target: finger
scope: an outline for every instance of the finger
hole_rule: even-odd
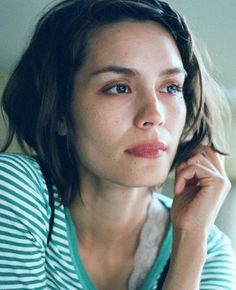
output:
[[[196,154],[192,157],[190,158],[186,161],[181,163],[176,169],[176,174],[180,174],[178,173],[182,171],[182,170],[190,165],[199,164],[201,164],[206,167],[214,171],[216,171],[216,169],[212,163],[209,158],[206,157],[206,154],[205,154],[201,152],[201,153]]]
[[[204,150],[204,152],[206,156],[212,163],[219,172],[224,175],[226,174],[225,171],[225,167],[224,163],[225,157],[223,155],[216,152],[209,147],[206,147]]]
[[[183,192],[185,187],[187,183],[194,179],[198,183],[197,185],[201,187],[211,186],[212,182],[213,184],[213,179],[217,179],[218,176],[219,180],[221,176],[216,172],[199,163],[195,164],[192,164],[185,168],[180,172],[179,172],[177,177],[176,178],[175,186],[174,191],[175,195],[177,195]]]

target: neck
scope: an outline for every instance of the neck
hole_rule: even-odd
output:
[[[147,217],[147,211],[151,196],[149,188],[129,188],[112,184],[106,181],[100,181],[83,178],[83,181],[80,185],[80,196],[77,197],[70,208],[71,213],[76,229],[80,245],[88,249],[98,247],[106,249],[111,249],[118,248],[122,245],[130,245],[130,248],[136,248],[138,241],[140,232]]]

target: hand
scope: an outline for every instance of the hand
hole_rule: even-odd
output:
[[[226,196],[230,189],[230,182],[225,172],[224,165],[224,160],[223,156],[213,151],[211,148],[202,146],[201,151],[189,159],[178,166],[176,170],[174,193],[175,195],[171,211],[171,215],[173,227],[173,241],[171,259],[169,270],[164,285],[164,290],[175,289],[192,289],[196,290],[199,289],[202,270],[207,254],[207,239],[208,233],[215,220],[221,206]]]
[[[214,152],[211,148],[203,146],[201,152],[196,154],[187,161],[182,163],[177,167],[175,179],[174,194],[175,195],[171,212],[173,227],[173,229],[177,229],[183,231],[198,233],[202,232],[207,233],[213,224],[226,196],[230,189],[231,185],[224,168],[224,157],[218,153]]]

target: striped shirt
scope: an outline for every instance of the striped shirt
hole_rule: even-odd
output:
[[[11,289],[50,289],[73,290],[77,289],[92,290],[96,289],[89,277],[84,267],[80,257],[74,224],[70,215],[69,209],[59,204],[58,193],[54,186],[55,208],[55,214],[53,230],[51,240],[47,247],[47,240],[51,210],[49,204],[48,191],[39,166],[34,158],[23,154],[9,153],[2,153],[0,157],[0,289],[4,290]],[[202,272],[200,289],[211,290],[235,289],[236,269],[235,257],[229,239],[215,226],[208,236],[208,252],[206,261]],[[171,254],[172,233],[171,224],[166,232],[154,263],[140,289],[141,290],[154,290],[158,285],[159,278]],[[159,200],[169,209],[171,205],[171,199],[158,194]]]

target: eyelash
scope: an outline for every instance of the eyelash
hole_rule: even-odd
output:
[[[106,87],[101,91],[104,93],[111,95],[118,95],[131,93],[131,90],[129,86],[125,84],[121,83],[119,83],[117,84],[111,85],[107,87]],[[183,91],[183,87],[173,83],[174,84],[170,83],[170,84],[164,86],[160,89],[160,93],[166,94],[173,95],[173,96],[181,93],[182,95]],[[124,92],[124,90],[120,92],[112,92],[112,89],[119,89],[117,88],[122,88],[126,90]],[[168,87],[175,91],[173,92],[168,91]],[[163,90],[167,89],[166,91]]]
[[[125,84],[121,83],[119,83],[117,84],[111,85],[107,87],[106,86],[103,90],[104,93],[110,94],[108,95],[113,95],[126,94],[131,92],[131,90],[129,86]],[[119,88],[119,87],[121,88],[122,87],[126,89],[128,89],[128,93],[127,91],[125,92],[117,92],[115,93],[110,91],[115,88]]]
[[[160,92],[166,94],[175,95],[181,93],[183,93],[183,87],[176,84],[168,84],[161,88]],[[174,94],[172,91],[172,93],[168,91],[168,89],[167,90],[167,92],[163,92],[163,90],[167,88],[170,88],[170,87],[175,90]]]

